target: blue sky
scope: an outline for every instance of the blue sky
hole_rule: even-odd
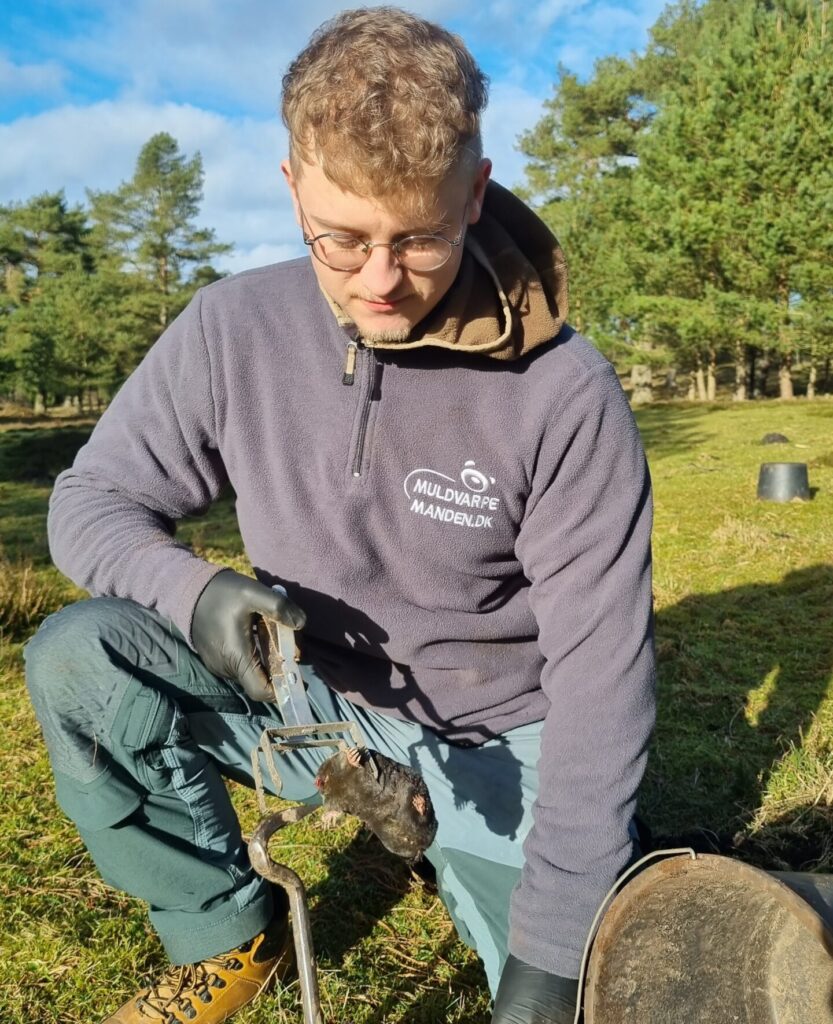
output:
[[[287,145],[278,113],[281,74],[316,26],[337,12],[359,4],[315,0],[4,0],[0,34],[0,203],[18,201],[45,190],[64,188],[71,201],[84,201],[84,188],[111,189],[131,175],[140,146],[156,131],[169,131],[187,154],[200,150],[205,167],[205,197],[200,220],[236,249],[221,261],[224,269],[236,271],[303,252],[278,166]],[[586,76],[599,56],[643,49],[664,0],[415,0],[402,5],[461,34],[491,80],[490,104],[484,119],[484,142],[498,180],[510,186],[523,180],[523,158],[514,147],[518,134],[536,123],[561,63]]]

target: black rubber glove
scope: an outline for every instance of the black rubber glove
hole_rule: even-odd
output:
[[[496,995],[491,1024],[573,1024],[578,996],[578,981],[551,974],[522,962],[510,954],[506,961]]]
[[[199,597],[193,613],[191,636],[194,648],[206,667],[217,676],[238,682],[249,696],[256,701],[273,700],[275,696],[255,647],[253,629],[256,619],[261,615],[275,619],[294,628],[301,628],[306,620],[303,611],[286,597],[251,578],[229,569],[225,569],[212,578]]]

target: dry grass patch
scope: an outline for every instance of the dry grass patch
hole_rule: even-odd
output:
[[[61,578],[52,570],[36,569],[30,559],[9,559],[0,554],[0,634],[10,640],[19,641],[29,636],[46,616],[58,610],[71,600],[79,599],[84,595]]]

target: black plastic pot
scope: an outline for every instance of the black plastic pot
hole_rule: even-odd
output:
[[[772,875],[731,859],[712,855],[677,856],[648,867],[626,884],[608,908],[594,942],[584,996],[585,1024],[833,1024],[833,935],[828,928],[831,898],[830,877],[787,874]]]
[[[795,462],[774,462],[761,464],[759,474],[757,489],[758,499],[780,502],[787,502],[796,499],[807,501],[811,498],[809,486],[807,464]]]

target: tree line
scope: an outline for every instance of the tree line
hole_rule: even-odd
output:
[[[25,202],[0,206],[0,393],[10,399],[31,403],[38,412],[59,402],[81,409],[98,409],[131,372],[160,333],[184,307],[197,288],[220,277],[209,261],[232,247],[217,241],[212,230],[195,227],[202,197],[203,171],[200,154],[186,159],[170,134],[158,133],[141,148],[133,177],[113,191],[87,191],[87,205],[68,205],[63,192],[41,194]]]
[[[645,53],[601,59],[585,83],[563,68],[540,123],[521,137],[520,148],[528,158],[526,194],[561,239],[571,268],[571,320],[615,360],[634,366],[635,398],[649,399],[652,372],[664,367],[671,382],[679,371],[689,373],[691,398],[714,399],[720,367],[727,367],[737,400],[772,392],[789,399],[801,390],[809,397],[830,386],[833,327],[833,30],[829,0],[685,0],[668,7],[652,29]]]
[[[552,227],[566,250],[571,272],[571,321],[632,377],[634,400],[648,400],[661,370],[671,392],[711,401],[725,375],[737,400],[775,393],[784,398],[833,390],[833,34],[829,0],[681,0],[664,10],[643,53],[600,59],[586,82],[562,67],[542,119],[518,141],[527,159],[525,196]],[[61,191],[0,207],[0,395],[30,401],[37,409],[59,402],[95,407],[108,399],[198,287],[219,277],[210,260],[230,249],[209,230],[196,227],[204,174],[199,154],[186,159],[171,136],[160,132],[141,149],[133,177],[111,192],[88,191],[86,206],[68,205]]]

